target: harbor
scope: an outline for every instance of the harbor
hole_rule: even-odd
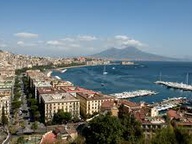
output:
[[[169,87],[167,88],[180,89],[186,91],[192,91],[192,85],[190,85],[182,83],[172,82],[160,81],[156,81],[155,84],[163,85]]]
[[[157,94],[157,92],[149,90],[136,90],[138,91],[126,92],[111,94],[111,95],[115,96],[115,97],[120,99],[125,98],[130,98],[144,96],[148,96]]]
[[[186,102],[187,98],[185,97],[174,97],[172,98],[164,99],[163,101],[159,103],[155,103],[151,105],[150,106],[156,109],[158,112],[163,111],[176,107],[181,104]]]

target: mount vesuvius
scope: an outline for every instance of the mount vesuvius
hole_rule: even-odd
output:
[[[174,61],[178,60],[178,59],[166,57],[153,54],[145,52],[142,51],[134,47],[127,47],[123,49],[111,48],[96,54],[92,55],[93,57],[100,58],[105,58],[109,59],[120,60],[127,59],[135,61]]]

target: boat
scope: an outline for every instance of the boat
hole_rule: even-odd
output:
[[[130,98],[142,96],[147,96],[159,94],[157,92],[149,90],[136,90],[138,91],[126,92],[111,94],[111,95],[121,99],[122,98]]]
[[[101,83],[101,86],[105,86],[104,83]]]
[[[58,76],[55,76],[56,79],[60,80],[62,79]]]
[[[192,91],[192,85],[189,85],[188,82],[188,76],[189,78],[188,73],[186,77],[186,82],[187,84],[175,82],[169,82],[160,80],[155,82],[155,84],[158,84],[163,85],[169,88],[178,89],[180,89],[186,91]]]
[[[109,74],[108,73],[106,70],[106,66],[104,64],[103,75]]]
[[[112,67],[113,71],[115,68],[116,67]]]
[[[60,72],[63,73],[64,73],[68,70],[66,69],[64,69]]]

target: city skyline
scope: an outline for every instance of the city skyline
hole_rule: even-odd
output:
[[[192,31],[191,27],[192,23],[192,18],[190,15],[192,11],[191,7],[192,1],[188,0],[184,2],[178,0],[162,1],[156,1],[148,0],[144,2],[131,0],[127,1],[122,0],[118,1],[113,0],[97,1],[88,1],[84,0],[78,1],[63,1],[59,0],[53,1],[47,1],[43,0],[39,1],[35,0],[31,1],[19,0],[16,2],[8,1],[0,1],[0,15],[1,19],[0,30],[0,49],[16,53],[43,56],[52,56],[56,57],[61,56],[77,56],[94,54],[112,47],[121,48],[128,46],[134,46],[144,51],[164,56],[183,58],[188,58],[192,57],[192,51],[191,47],[192,43]]]

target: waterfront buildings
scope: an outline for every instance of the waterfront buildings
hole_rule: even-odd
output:
[[[13,77],[1,77],[0,80],[0,118],[1,120],[2,113],[2,109],[4,106],[4,111],[6,116],[9,117],[10,113],[11,105],[11,100],[13,96],[14,79]],[[12,74],[8,75],[11,76],[12,76]]]
[[[114,101],[114,98],[110,96],[99,93],[95,93],[97,92],[93,93],[77,93],[77,98],[80,99],[80,105],[81,115],[85,115],[83,116],[90,115],[94,115],[92,114],[96,113],[100,112],[100,109],[103,102],[108,101]]]
[[[52,120],[53,117],[55,113],[57,113],[60,109],[64,111],[65,112],[70,112],[72,115],[72,117],[79,117],[80,115],[80,100],[71,95],[67,93],[60,93],[56,94],[41,94],[41,103],[43,111],[43,115],[45,120],[45,122]]]

